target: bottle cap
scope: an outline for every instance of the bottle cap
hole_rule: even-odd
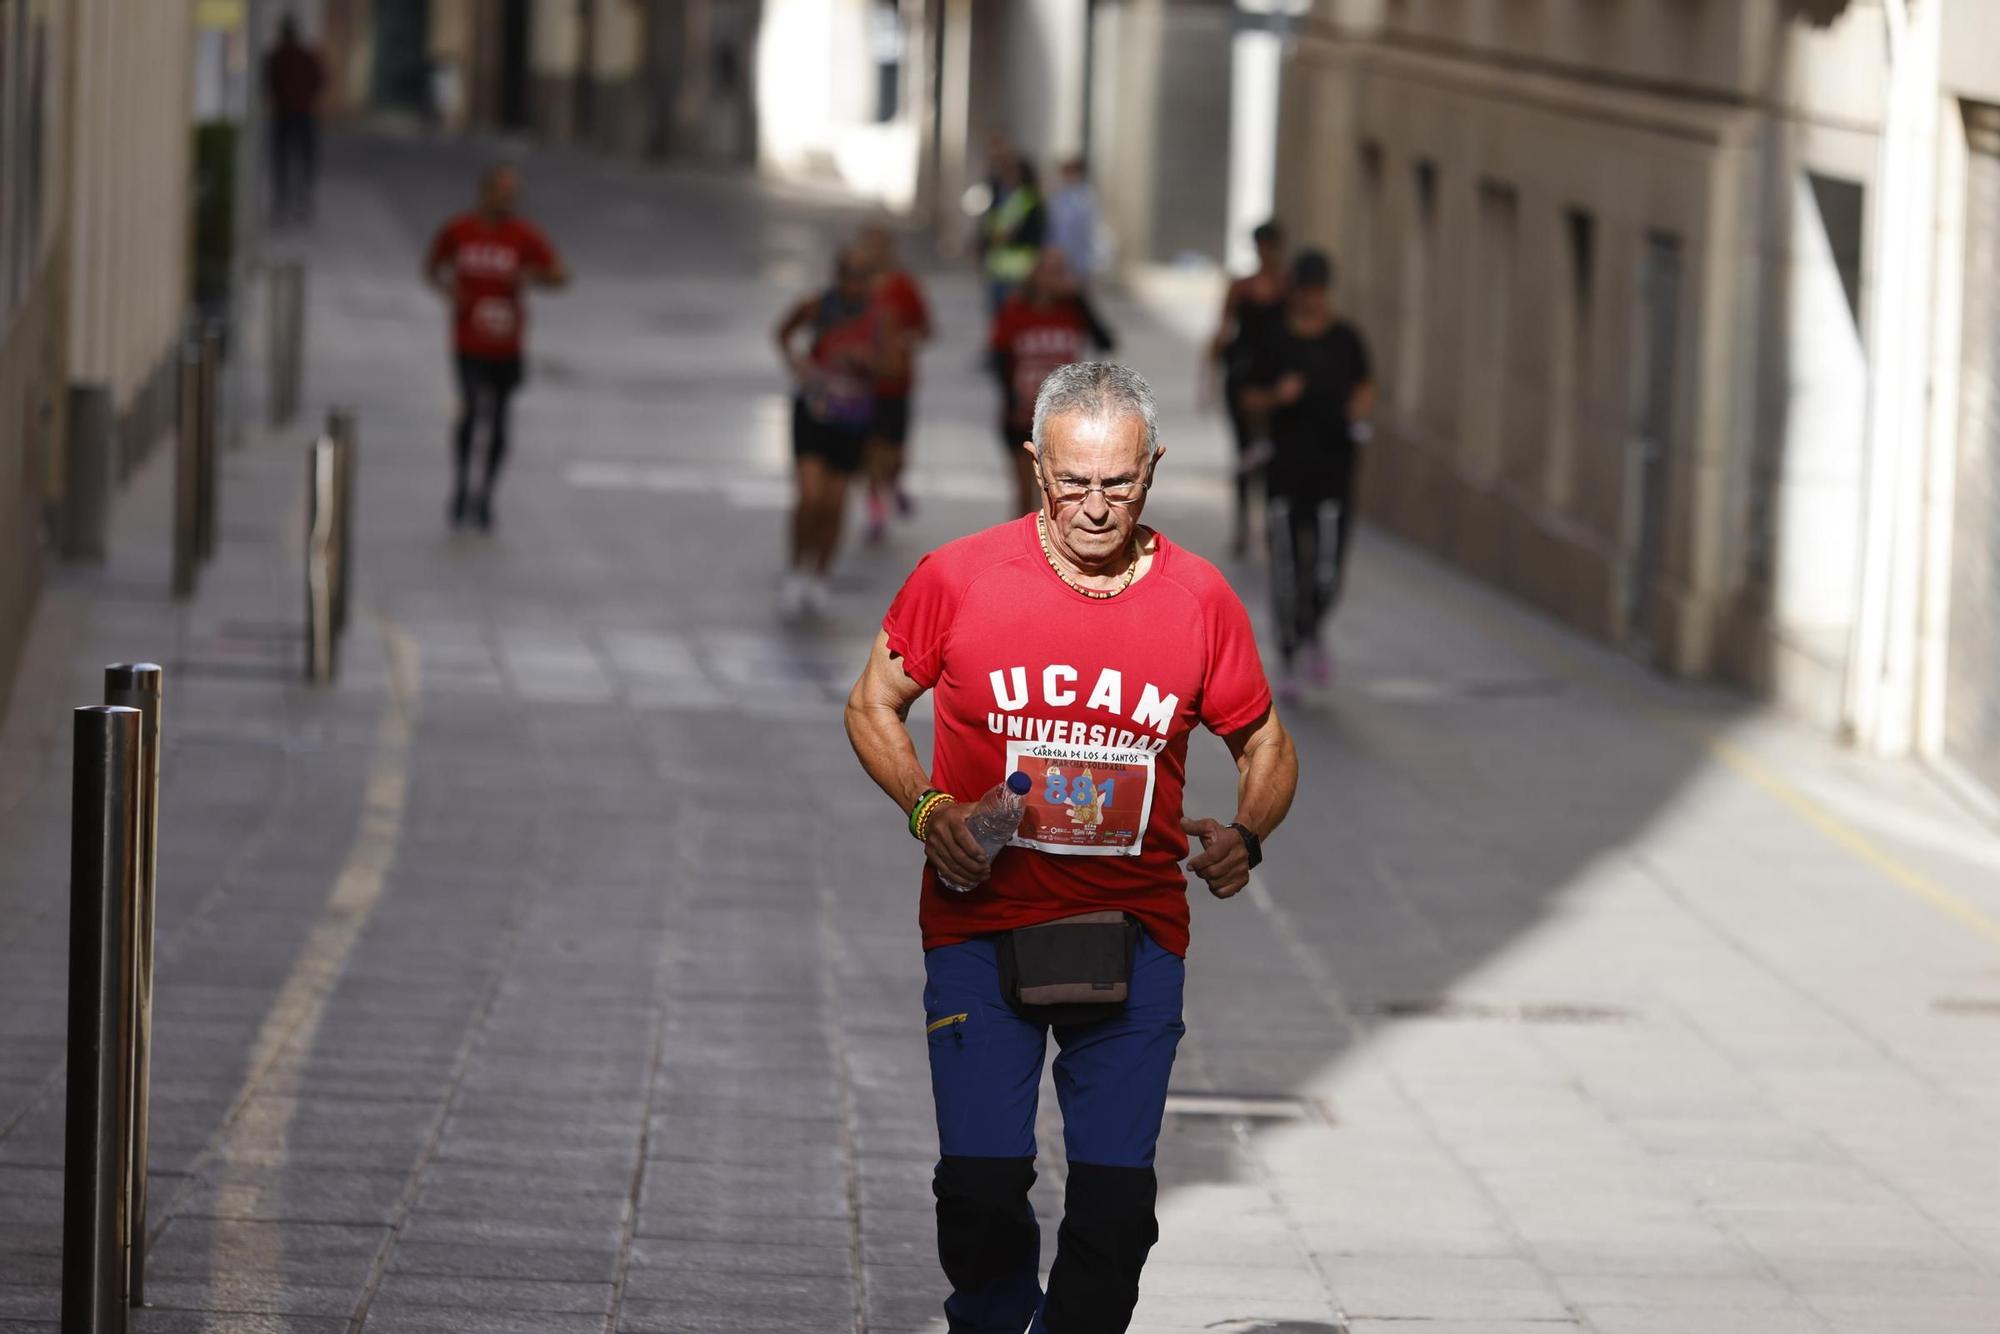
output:
[[[1006,786],[1016,795],[1024,796],[1029,792],[1032,786],[1032,781],[1026,773],[1021,771],[1015,771],[1007,780]]]

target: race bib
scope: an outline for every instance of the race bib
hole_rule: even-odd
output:
[[[851,375],[836,372],[824,371],[815,376],[808,392],[808,406],[815,419],[826,424],[847,427],[863,427],[871,420],[873,408],[872,386],[867,382]]]
[[[475,302],[471,311],[471,324],[483,335],[495,338],[510,338],[518,328],[518,315],[516,305],[511,299],[496,297],[484,297]]]
[[[1153,800],[1155,757],[1147,751],[1016,740],[1007,743],[1006,772],[1024,771],[1031,780],[1023,822],[1010,844],[1061,855],[1139,856]]]

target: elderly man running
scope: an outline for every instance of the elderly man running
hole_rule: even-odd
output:
[[[1271,694],[1243,604],[1209,563],[1139,523],[1147,492],[1163,454],[1145,381],[1125,367],[1079,362],[1053,371],[1040,385],[1030,441],[1041,505],[1033,514],[953,542],[922,559],[891,606],[847,707],[847,728],[863,767],[909,817],[910,831],[926,845],[920,909],[927,982],[923,1000],[941,1155],[935,1171],[940,1259],[953,1291],[944,1308],[951,1331],[1115,1334],[1129,1327],[1141,1271],[1157,1232],[1155,1156],[1169,1074],[1182,1032],[1183,957],[1190,937],[1183,862],[1192,835],[1203,847],[1184,868],[1226,900],[1246,886],[1262,846],[1289,810],[1298,774],[1292,741],[1272,708]],[[1046,1297],[1038,1282],[1040,1236],[1027,1194],[1035,1177],[1035,1107],[1048,1034],[1060,1047],[1055,1070],[1068,1158],[1066,1208]],[[1224,737],[1240,771],[1235,816],[1228,822],[1182,817],[1188,740],[1198,722]],[[968,822],[979,795],[1024,772],[1031,783],[1012,842],[988,858]],[[936,691],[934,763],[927,774],[904,722],[917,697]]]

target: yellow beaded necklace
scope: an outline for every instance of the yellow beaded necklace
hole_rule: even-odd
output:
[[[1036,516],[1038,535],[1045,560],[1065,585],[1085,596],[1097,600],[1107,600],[1125,591],[1135,579],[1140,558],[1136,529],[1128,546],[1130,559],[1123,578],[1114,589],[1096,590],[1081,586],[1063,569],[1057,558],[1048,534],[1045,514],[1038,512]]]

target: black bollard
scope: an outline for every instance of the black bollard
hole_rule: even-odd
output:
[[[143,715],[139,709],[109,705],[78,708],[74,715],[70,954],[61,1321],[61,1334],[122,1334],[126,1327],[122,1240],[124,1200],[125,1088],[130,934],[124,928],[123,911],[136,895],[139,769]]]
[[[202,389],[203,373],[200,347],[192,338],[183,343],[178,371],[172,537],[172,594],[177,598],[188,598],[194,590],[200,552]]]
[[[127,1196],[124,1256],[128,1305],[143,1306],[148,1196],[150,1100],[150,1061],[157,877],[157,847],[163,691],[163,668],[151,663],[110,664],[105,670],[105,704],[138,708],[142,714],[138,768],[136,864],[133,902],[120,918],[131,932],[129,1020],[126,1179]]]
[[[308,520],[306,538],[306,677],[310,684],[329,684],[337,670],[337,643],[335,613],[335,585],[338,578],[337,559],[338,492],[335,444],[322,436],[308,447]]]
[[[333,563],[332,625],[335,635],[343,634],[348,622],[352,560],[354,483],[357,463],[355,418],[352,411],[336,408],[328,412],[326,433],[335,445],[335,494],[338,518],[333,530],[338,552]]]

